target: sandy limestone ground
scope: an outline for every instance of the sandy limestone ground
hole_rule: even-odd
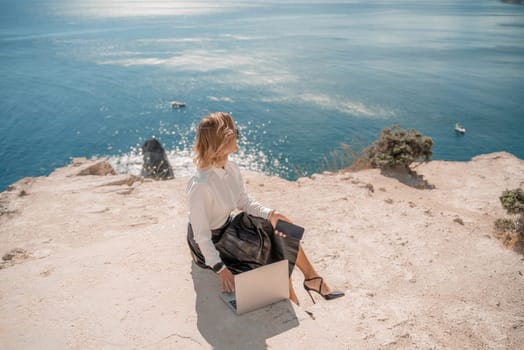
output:
[[[238,317],[232,314],[218,297],[218,281],[212,272],[202,270],[192,264],[185,240],[187,216],[184,192],[188,177],[155,183],[128,175],[76,176],[97,162],[77,160],[70,166],[58,169],[48,177],[22,179],[0,195],[0,254],[12,253],[0,268],[0,349],[408,349],[520,349],[524,343],[524,258],[502,246],[492,233],[494,219],[505,216],[497,198],[502,191],[524,185],[524,161],[504,152],[478,156],[469,162],[434,161],[418,166],[416,170],[427,181],[425,190],[411,186],[416,179],[385,176],[377,170],[346,173],[316,175],[293,182],[249,172],[244,173],[248,191],[265,205],[276,208],[307,229],[302,245],[323,276],[335,287],[346,292],[346,297],[332,301],[318,300],[314,305],[302,288],[302,275],[295,271],[293,279],[301,305],[297,306],[287,301]]]

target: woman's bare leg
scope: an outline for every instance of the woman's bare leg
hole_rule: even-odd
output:
[[[305,280],[310,279],[315,277],[319,277],[319,275],[312,264],[309,260],[305,254],[303,250],[302,245],[299,246],[297,257],[295,264],[302,272],[304,275]],[[317,279],[307,282],[307,285],[311,288],[317,289],[321,287],[320,286],[321,280],[320,279]],[[325,294],[330,293],[331,290],[325,281],[323,281],[322,286],[321,294]]]
[[[297,305],[299,305],[299,302],[293,287],[292,280],[290,276],[289,281],[289,299],[295,303]]]

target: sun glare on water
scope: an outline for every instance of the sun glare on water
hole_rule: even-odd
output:
[[[168,0],[158,1],[128,0],[90,0],[79,2],[67,2],[61,10],[68,15],[74,15],[84,17],[105,17],[110,18],[125,17],[168,16],[186,16],[220,12],[226,9],[239,6],[239,4],[234,2],[185,1],[172,1]]]

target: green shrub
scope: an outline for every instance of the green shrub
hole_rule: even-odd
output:
[[[515,224],[513,220],[504,218],[505,219],[500,218],[496,220],[494,225],[495,227],[495,232],[500,233],[504,233],[510,231],[514,231],[515,229]]]
[[[512,190],[505,190],[499,198],[503,208],[510,214],[524,214],[524,191],[520,188]]]
[[[495,231],[498,237],[502,239],[504,244],[508,246],[513,246],[518,251],[524,254],[524,191],[520,188],[512,190],[505,190],[499,198],[502,206],[507,212],[509,214],[517,215],[517,219],[497,219],[495,222]]]
[[[397,125],[382,129],[377,140],[364,152],[366,158],[368,158],[372,166],[376,168],[387,169],[399,167],[409,168],[410,163],[417,161],[430,161],[432,154],[432,148],[433,142],[431,138],[424,136],[419,132],[413,129],[403,130]]]

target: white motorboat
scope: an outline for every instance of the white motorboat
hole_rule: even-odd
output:
[[[186,104],[182,102],[176,101],[171,101],[170,104],[172,108],[181,108],[186,106]]]
[[[456,122],[454,130],[458,133],[463,134],[465,134],[466,130],[461,124],[457,123]]]

